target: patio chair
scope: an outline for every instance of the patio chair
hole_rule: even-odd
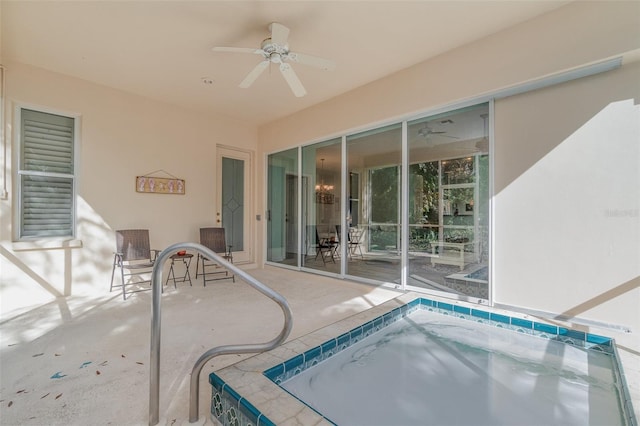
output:
[[[146,229],[131,229],[127,230],[115,230],[116,242],[116,250],[114,256],[110,289],[110,293],[115,288],[121,287],[122,291],[123,299],[126,300],[128,294],[151,289],[151,275],[147,278],[142,276],[144,274],[150,274],[154,265],[159,250],[151,249],[149,241],[149,231]],[[121,280],[121,284],[114,284],[114,280],[116,268],[120,269]],[[139,288],[145,284],[149,284],[149,288]]]
[[[226,245],[225,233],[225,229],[220,227],[210,227],[206,228],[200,228],[200,244],[208,248],[222,257],[230,263],[233,263],[232,245]],[[202,269],[200,272],[203,278],[204,287],[206,282],[227,279],[232,279],[235,283],[235,274],[229,274],[229,271],[217,262],[210,259],[198,252],[196,268],[196,278],[198,278],[200,263],[202,264]]]

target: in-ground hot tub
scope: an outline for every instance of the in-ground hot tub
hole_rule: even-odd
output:
[[[211,411],[213,417],[224,424],[277,424],[294,416],[302,423],[323,421],[327,424],[508,424],[633,424],[633,415],[622,373],[616,359],[614,342],[608,338],[482,309],[423,298],[417,298],[386,312],[374,307],[380,314],[330,338],[331,327],[289,343],[283,347],[240,363],[235,372],[242,372],[243,381],[223,373],[211,375],[210,380],[214,388]],[[271,387],[254,374],[272,358],[282,357],[263,373],[271,382]],[[311,347],[296,354],[290,352],[306,337]],[[313,346],[312,340],[325,339]]]

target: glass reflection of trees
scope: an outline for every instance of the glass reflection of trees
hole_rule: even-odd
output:
[[[409,224],[428,224],[437,225],[439,221],[438,207],[439,203],[438,166],[438,161],[414,164],[409,166],[410,186],[410,201]]]
[[[446,185],[453,184],[474,183],[474,162],[473,157],[466,157],[455,159],[442,161],[442,166],[443,170],[442,177],[442,184]]]

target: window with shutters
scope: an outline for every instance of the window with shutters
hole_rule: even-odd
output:
[[[41,112],[22,108],[20,112],[19,188],[19,240],[28,240],[47,237],[75,237],[75,169],[74,165],[75,137],[75,118]]]

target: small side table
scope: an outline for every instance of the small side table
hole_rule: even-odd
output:
[[[191,277],[190,278],[189,267],[192,259],[194,255],[188,253],[183,255],[176,254],[170,255],[171,263],[170,268],[165,285],[168,285],[169,280],[172,280],[174,284],[174,288],[177,288],[177,282],[189,282],[190,286],[192,286]],[[183,276],[178,278],[175,277],[174,269],[174,265],[176,260],[181,260],[185,267],[185,272]]]

